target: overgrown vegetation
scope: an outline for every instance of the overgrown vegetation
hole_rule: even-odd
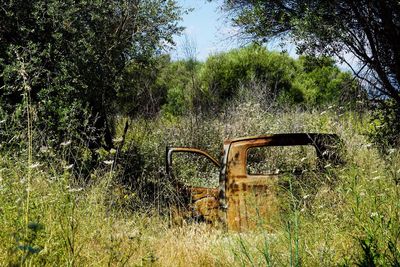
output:
[[[9,266],[111,266],[271,266],[275,265],[306,266],[400,266],[400,152],[395,146],[399,136],[392,126],[398,115],[397,103],[387,99],[382,102],[389,107],[371,115],[376,108],[365,85],[349,73],[339,69],[331,57],[304,55],[294,60],[284,53],[272,52],[256,44],[211,56],[204,62],[198,62],[189,51],[187,60],[173,61],[163,52],[181,30],[177,23],[183,13],[174,1],[145,0],[141,1],[77,1],[73,2],[43,1],[26,2],[11,0],[3,3],[0,9],[0,229],[0,265]],[[237,233],[206,224],[185,222],[178,226],[171,210],[176,200],[176,189],[165,173],[165,149],[166,145],[199,147],[219,158],[223,139],[251,135],[296,132],[318,132],[338,134],[344,143],[343,155],[345,164],[337,168],[323,166],[329,171],[300,179],[284,176],[280,190],[280,214],[272,225],[264,225],[264,218],[253,218],[259,226],[256,230]],[[201,161],[180,160],[177,170],[182,182],[192,185],[214,186],[218,185],[218,171],[202,167]],[[272,152],[276,162],[284,161],[287,154]]]
[[[382,127],[389,134],[384,137],[388,143],[399,146],[399,139],[397,134],[400,130],[400,119],[398,111],[400,104],[400,48],[397,43],[400,36],[400,3],[395,0],[369,1],[365,0],[314,1],[288,0],[266,1],[258,0],[224,0],[223,8],[232,20],[232,24],[238,28],[242,37],[261,43],[266,43],[273,39],[289,40],[295,44],[299,53],[311,55],[324,55],[333,56],[346,63],[352,68],[354,75],[363,81],[370,98],[378,108],[376,114],[379,119],[381,113],[390,114]],[[382,136],[378,134],[375,139],[378,143],[382,140]]]
[[[367,116],[360,116],[353,112],[339,112],[337,108],[308,111],[292,110],[279,111],[261,108],[257,103],[246,103],[229,109],[220,117],[212,119],[187,116],[171,121],[162,116],[152,121],[142,119],[134,121],[128,131],[122,155],[137,154],[136,158],[132,158],[131,166],[113,166],[108,157],[112,156],[104,152],[101,165],[92,173],[90,183],[83,187],[64,161],[34,161],[29,165],[24,156],[16,156],[11,153],[2,154],[0,171],[1,179],[1,249],[1,265],[14,264],[51,265],[58,262],[73,265],[141,265],[184,266],[192,264],[204,266],[215,265],[300,265],[311,266],[368,264],[384,266],[399,264],[399,218],[400,214],[399,197],[400,162],[398,151],[391,151],[384,158],[362,135],[370,125]],[[339,134],[345,143],[347,164],[319,178],[319,188],[303,187],[289,199],[291,208],[272,231],[261,228],[257,231],[242,233],[227,233],[223,230],[202,224],[173,225],[168,210],[168,198],[173,191],[164,177],[164,150],[166,144],[198,146],[216,155],[220,153],[222,138],[270,132],[304,132],[333,132]],[[71,145],[65,145],[62,152],[66,156],[73,156]],[[124,123],[122,117],[116,135],[122,136]],[[130,170],[135,171],[125,176],[120,172]],[[120,180],[125,177],[131,184]],[[284,195],[291,196],[290,189]]]
[[[15,131],[11,133],[10,128],[6,133],[0,133],[2,139],[10,140],[15,132],[19,132],[25,125],[28,111],[26,105],[30,106],[37,116],[31,118],[43,134],[39,139],[54,146],[68,139],[74,142],[85,142],[91,148],[103,147],[110,150],[113,146],[114,117],[127,109],[119,109],[118,95],[127,98],[125,80],[133,81],[142,86],[151,81],[152,77],[148,70],[154,62],[154,58],[164,50],[166,43],[173,43],[172,36],[179,33],[182,29],[176,25],[182,13],[175,1],[146,0],[142,1],[113,1],[109,2],[97,1],[40,1],[30,2],[15,0],[3,2],[0,11],[0,114],[8,127],[15,127]],[[129,86],[129,95],[141,95],[140,86]],[[13,118],[17,120],[12,123],[8,122]],[[144,82],[141,75],[147,78]]]
[[[367,100],[362,92],[360,86],[350,73],[341,71],[330,57],[320,57],[302,56],[297,60],[290,58],[286,53],[271,52],[261,46],[251,45],[246,47],[210,56],[204,63],[191,60],[173,62],[162,71],[159,80],[167,90],[167,99],[163,111],[172,115],[182,115],[195,111],[204,113],[212,111],[219,112],[234,99],[243,94],[251,94],[247,91],[253,85],[257,84],[264,87],[260,101],[270,105],[273,101],[278,105],[291,103],[311,108],[326,105],[336,104],[345,102],[347,106],[355,106],[357,101]],[[165,77],[175,77],[170,79]]]

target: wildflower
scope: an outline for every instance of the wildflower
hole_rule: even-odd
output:
[[[107,165],[111,165],[115,162],[112,160],[107,160],[102,162],[105,163]]]
[[[83,190],[83,188],[71,188],[67,190],[69,191],[67,192],[71,192],[71,193],[75,192],[79,192]]]
[[[376,212],[372,212],[370,215],[371,218],[376,217],[378,217],[378,213]]]
[[[71,140],[67,140],[69,141],[65,141],[60,144],[60,145],[65,147],[66,146],[70,145],[72,142]]]
[[[115,138],[114,137],[113,142],[118,143],[123,141],[123,138],[121,137],[119,138]]]
[[[34,169],[40,166],[40,164],[39,163],[35,163],[29,166],[30,169]]]
[[[73,168],[74,164],[71,164],[67,166],[62,167],[66,170],[68,170]]]
[[[49,148],[45,146],[41,146],[43,147],[40,147],[40,152],[45,153],[49,151]]]

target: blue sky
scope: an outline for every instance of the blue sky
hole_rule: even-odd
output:
[[[172,53],[173,59],[182,59],[186,58],[184,50],[185,42],[186,44],[188,39],[192,46],[196,48],[196,58],[199,60],[204,61],[209,55],[238,47],[242,44],[240,41],[232,37],[235,33],[235,29],[230,25],[230,21],[226,18],[226,14],[221,11],[221,6],[222,0],[215,0],[210,3],[205,0],[178,0],[178,3],[184,8],[193,8],[194,10],[188,14],[183,16],[183,19],[180,25],[187,27],[182,36],[175,38],[176,48]],[[289,45],[284,48],[289,52],[289,54],[296,57],[294,47]],[[270,44],[267,49],[274,50],[281,50],[278,45]]]
[[[188,14],[183,16],[183,19],[180,24],[186,28],[182,36],[178,37],[175,37],[176,47],[174,51],[172,51],[172,59],[176,60],[186,58],[184,48],[186,41],[188,39],[192,46],[196,48],[196,58],[201,61],[205,61],[209,55],[239,47],[243,44],[233,37],[236,31],[230,24],[229,20],[221,10],[221,5],[224,0],[214,0],[210,3],[205,0],[176,0],[184,9],[193,8],[194,10]],[[295,45],[288,43],[283,48],[288,52],[290,56],[297,58],[298,56],[295,52]],[[275,50],[280,51],[283,49],[276,43],[271,43],[266,46],[270,50]],[[345,55],[346,59],[350,62],[355,65],[356,63],[355,59],[350,55]],[[344,70],[349,70],[348,65],[338,63],[339,67]]]
[[[200,60],[205,60],[210,54],[230,49],[238,46],[239,45],[237,41],[233,41],[229,38],[232,34],[229,32],[233,29],[228,24],[224,18],[224,14],[220,11],[220,7],[218,1],[214,1],[210,3],[204,0],[178,0],[179,4],[185,8],[193,8],[194,10],[183,17],[182,26],[187,27],[183,35],[175,38],[176,43],[177,45],[175,50],[172,54],[174,59],[180,59],[185,58],[185,53],[183,48],[185,45],[185,38],[191,42],[196,49],[196,57]]]

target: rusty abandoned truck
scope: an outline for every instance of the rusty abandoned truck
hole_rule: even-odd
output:
[[[288,172],[295,177],[309,169],[322,173],[327,166],[332,166],[336,162],[340,161],[338,150],[340,140],[336,134],[305,133],[293,133],[291,134],[276,134],[252,137],[248,137],[225,140],[223,146],[223,153],[220,161],[216,159],[206,152],[196,148],[180,147],[167,147],[166,156],[166,168],[168,177],[174,184],[180,200],[176,208],[176,213],[183,218],[198,218],[211,223],[219,223],[231,230],[239,231],[255,227],[261,219],[268,224],[279,214],[278,191],[279,179]],[[205,158],[219,169],[219,185],[213,188],[190,186],[179,180],[174,174],[173,157],[177,153],[185,153],[196,154]],[[265,149],[278,148],[282,150],[284,160],[293,158],[287,149],[297,148],[297,158],[295,157],[296,164],[307,162],[306,166],[290,166],[291,169],[286,169],[281,166],[289,166],[280,162],[274,162],[276,154],[266,154],[258,149]]]

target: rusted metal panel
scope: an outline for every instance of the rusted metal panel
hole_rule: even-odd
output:
[[[172,165],[172,157],[173,153],[179,152],[183,152],[197,154],[202,155],[209,159],[215,166],[220,167],[220,164],[217,159],[216,159],[206,152],[196,148],[184,147],[170,147],[172,148],[167,147],[166,152],[166,156],[167,172],[170,172],[170,169]]]
[[[337,151],[340,144],[339,136],[332,134],[301,133],[297,134],[278,134],[239,138],[224,141],[223,156],[220,163],[206,152],[193,148],[167,148],[167,171],[171,179],[176,182],[179,191],[185,198],[185,204],[190,212],[189,216],[196,216],[201,217],[208,222],[222,222],[228,229],[239,231],[256,227],[260,222],[268,226],[272,225],[279,215],[278,184],[281,174],[250,175],[247,171],[247,165],[248,149],[253,148],[271,146],[311,146],[315,148],[319,167],[323,166],[328,161],[340,161]],[[181,184],[172,177],[172,156],[174,152],[196,153],[207,157],[212,163],[220,168],[219,188],[204,188]]]
[[[205,221],[209,223],[215,223],[219,221],[218,217],[219,207],[219,200],[218,196],[219,192],[218,188],[194,187],[183,183],[174,177],[172,170],[172,158],[174,153],[189,153],[201,155],[205,157],[218,168],[220,167],[220,163],[213,157],[206,152],[196,148],[182,147],[167,148],[166,153],[166,165],[167,175],[176,188],[178,196],[179,194],[174,212],[174,216],[182,217],[184,219],[189,219],[199,221]]]
[[[248,177],[246,178],[230,177],[226,191],[227,205],[227,218],[226,223],[229,230],[242,230],[256,227],[260,223],[271,222],[277,214],[278,208],[277,198],[276,196],[277,176],[272,175],[269,177]]]

